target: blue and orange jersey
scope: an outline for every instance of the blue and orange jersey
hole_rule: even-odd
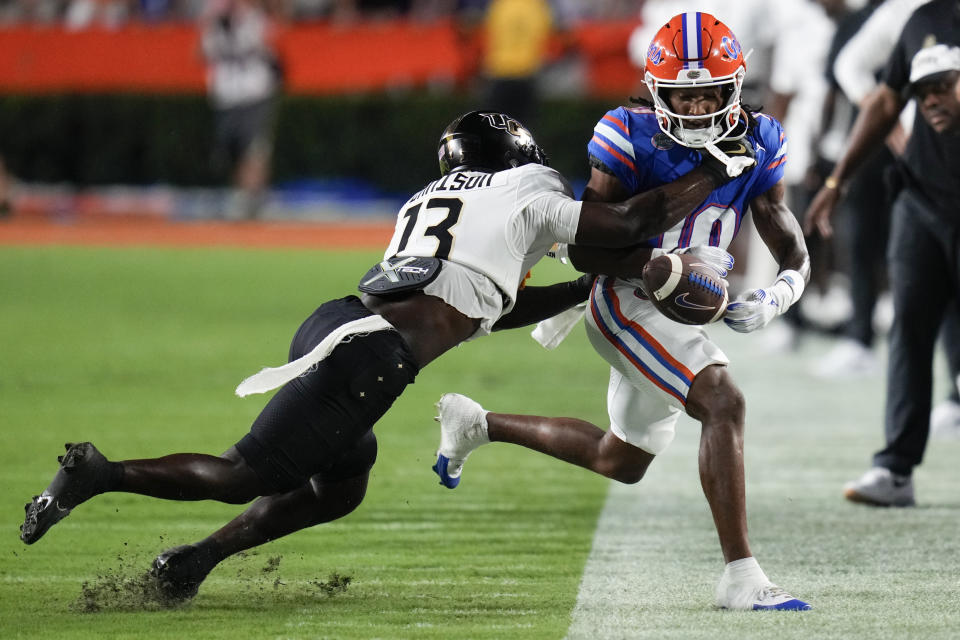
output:
[[[787,145],[783,128],[777,120],[765,114],[755,113],[758,125],[749,132],[744,140],[753,143],[756,153],[757,166],[715,190],[683,221],[665,233],[651,240],[649,245],[668,249],[700,245],[727,247],[740,228],[742,220],[752,200],[774,186],[783,176]],[[679,145],[660,131],[653,109],[645,107],[620,107],[608,112],[596,125],[588,147],[588,153],[600,160],[619,180],[629,193],[637,194],[673,181],[700,165],[702,161],[699,151]]]

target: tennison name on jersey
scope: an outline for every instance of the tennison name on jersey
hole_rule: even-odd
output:
[[[458,191],[487,187],[491,185],[494,175],[493,173],[477,173],[456,172],[445,175],[438,180],[433,182],[410,198],[407,202],[415,200],[425,195],[439,190]]]

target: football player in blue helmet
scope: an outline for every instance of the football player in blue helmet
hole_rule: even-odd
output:
[[[746,67],[743,49],[733,32],[712,14],[691,11],[675,16],[659,30],[648,49],[646,78],[655,102],[637,107],[620,107],[607,112],[596,125],[587,147],[592,169],[583,200],[613,202],[657,188],[719,161],[731,178],[694,205],[689,215],[650,240],[619,251],[579,245],[569,246],[569,256],[578,270],[606,274],[616,273],[616,261],[667,252],[699,252],[704,263],[728,247],[748,212],[781,271],[769,287],[748,290],[728,305],[724,322],[739,333],[761,329],[799,299],[809,275],[809,257],[799,223],[784,202],[783,167],[787,157],[786,138],[781,124],[767,114],[750,112],[739,100]],[[611,366],[608,396],[609,431],[578,419],[489,413],[467,396],[446,393],[439,403],[441,434],[440,453],[459,474],[464,459],[475,447],[492,440],[523,445],[625,483],[639,482],[656,456],[671,443],[679,416],[684,413],[701,423],[700,475],[726,565],[716,590],[716,604],[727,609],[809,610],[810,605],[771,583],[753,556],[747,534],[743,447],[745,402],[728,369],[728,358],[701,328],[673,322],[655,308],[640,278],[603,275],[594,284],[585,315],[586,331],[594,348]]]

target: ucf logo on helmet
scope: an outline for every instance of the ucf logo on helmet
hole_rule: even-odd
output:
[[[521,124],[516,120],[501,113],[479,113],[480,116],[487,120],[490,126],[497,129],[505,130],[516,137],[527,133]]]

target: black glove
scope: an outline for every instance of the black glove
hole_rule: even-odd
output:
[[[742,169],[742,171],[749,171],[755,164],[756,153],[753,144],[747,137],[735,140],[725,139],[716,143],[716,147],[731,158],[741,158],[755,160],[751,165]],[[714,180],[718,187],[737,177],[728,175],[726,164],[712,155],[706,148],[698,149],[703,161],[702,166]],[[742,172],[736,175],[742,175]]]
[[[584,274],[577,279],[565,283],[569,291],[574,297],[577,303],[586,301],[589,297],[594,281],[597,278],[596,274]]]

